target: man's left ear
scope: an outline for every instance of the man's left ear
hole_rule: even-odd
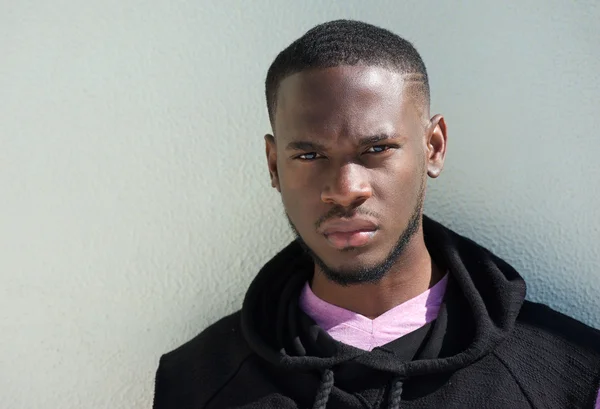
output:
[[[440,174],[443,168],[446,153],[447,141],[447,129],[445,121],[442,115],[437,114],[429,121],[426,146],[427,162],[427,175],[432,178],[437,178]]]

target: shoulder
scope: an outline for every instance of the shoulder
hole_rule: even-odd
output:
[[[239,311],[211,325],[194,338],[175,349],[163,355],[160,359],[159,367],[156,374],[155,397],[154,409],[159,409],[175,407],[201,407],[225,384],[232,378],[243,363],[251,354],[251,350],[247,345],[241,332]]]
[[[516,326],[516,330],[524,337],[528,337],[534,339],[538,342],[546,342],[554,344],[559,348],[564,348],[593,356],[600,356],[600,331],[553,309],[543,304],[526,301],[525,302],[517,319]]]
[[[542,304],[526,301],[523,306],[510,336],[493,352],[512,375],[532,401],[547,402],[555,407],[569,407],[580,408],[591,407],[597,395],[600,381],[600,331]]]
[[[190,359],[195,360],[199,359],[201,360],[209,353],[213,356],[220,353],[224,353],[236,355],[241,352],[243,356],[245,343],[241,332],[240,321],[240,313],[239,311],[221,319],[208,327],[192,339],[175,349],[163,355],[162,359],[174,365],[185,364],[189,363]]]

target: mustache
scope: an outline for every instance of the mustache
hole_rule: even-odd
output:
[[[380,216],[378,213],[362,208],[345,208],[340,206],[336,206],[331,209],[317,220],[315,223],[315,228],[319,229],[322,224],[328,220],[334,218],[351,218],[357,215],[363,215],[372,217],[380,220]]]

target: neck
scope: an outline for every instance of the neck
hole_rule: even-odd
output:
[[[322,271],[316,267],[311,286],[313,292],[316,296],[329,303],[373,319],[428,290],[442,278],[444,273],[433,261],[424,243],[422,229],[413,236],[398,260],[387,274],[379,281],[375,283],[368,283],[345,286],[333,282],[326,278]]]

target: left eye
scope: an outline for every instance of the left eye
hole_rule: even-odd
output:
[[[373,146],[369,148],[366,152],[367,153],[380,153],[385,151],[389,149],[390,147],[386,145],[376,145],[378,146]]]

